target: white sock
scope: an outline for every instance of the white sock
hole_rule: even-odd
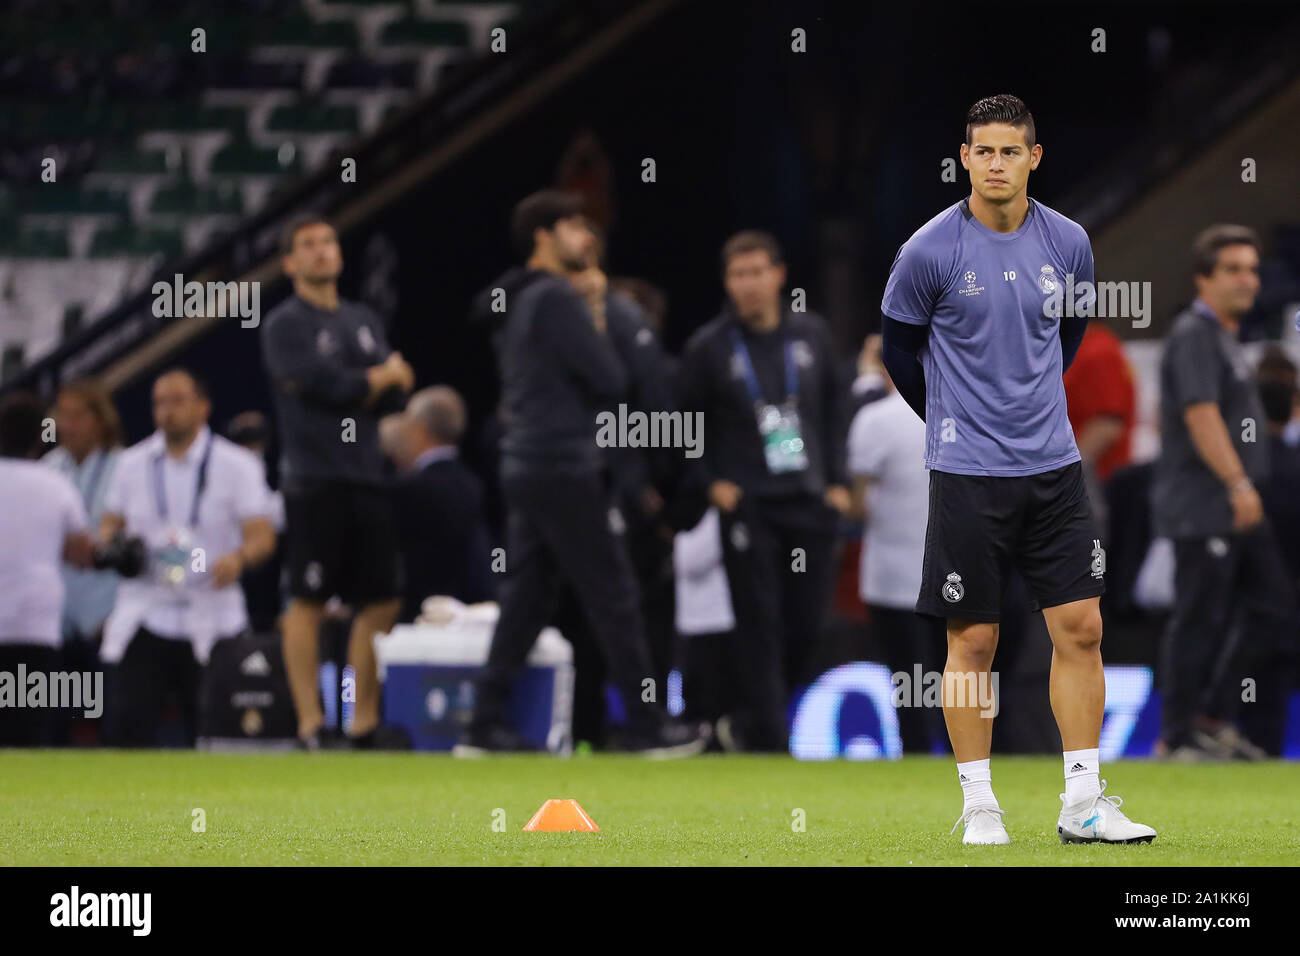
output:
[[[1099,776],[1099,748],[1064,751],[1065,785],[1065,805],[1073,807],[1089,801],[1101,792]]]
[[[990,758],[980,760],[964,762],[958,762],[957,767],[964,797],[963,814],[976,806],[999,807],[991,786]]]

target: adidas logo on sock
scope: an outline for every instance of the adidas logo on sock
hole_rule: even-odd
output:
[[[959,782],[969,782],[968,777],[964,774],[959,774]]]
[[[1076,762],[1070,769],[1071,774],[1072,773],[1085,771],[1087,769],[1080,763]]]

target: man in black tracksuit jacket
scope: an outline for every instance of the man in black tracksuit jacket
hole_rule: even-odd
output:
[[[603,329],[564,275],[581,268],[591,236],[582,219],[580,197],[548,191],[529,196],[516,207],[512,232],[527,267],[510,269],[484,294],[500,368],[504,417],[500,475],[507,508],[506,576],[500,590],[500,613],[486,664],[478,682],[471,728],[455,750],[462,757],[495,750],[528,749],[526,742],[506,726],[505,712],[509,691],[542,627],[550,621],[563,583],[572,587],[606,659],[607,671],[622,700],[628,720],[627,747],[661,756],[684,756],[701,751],[706,741],[701,730],[672,722],[661,708],[643,699],[643,681],[652,675],[634,577],[603,477],[604,455],[596,440],[598,411],[615,408],[628,387],[628,375]]]
[[[811,673],[833,581],[833,555],[838,516],[849,509],[845,455],[847,396],[841,385],[824,320],[814,314],[790,311],[781,300],[785,274],[777,241],[765,233],[743,231],[724,245],[723,264],[729,302],[724,312],[695,333],[686,345],[680,382],[682,411],[704,413],[704,441],[698,479],[720,514],[724,559],[736,621],[733,661],[743,711],[718,722],[718,739],[727,749],[786,750],[785,710],[790,692],[817,675]]]

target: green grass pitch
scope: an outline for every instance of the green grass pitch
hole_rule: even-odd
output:
[[[960,792],[951,760],[921,757],[894,762],[800,762],[780,757],[713,756],[670,762],[602,755],[561,759],[521,756],[461,762],[442,755],[344,753],[239,755],[184,752],[0,751],[0,865],[945,865],[1295,865],[1300,857],[1300,763],[1177,765],[1132,761],[1103,765],[1103,774],[1133,817],[1161,831],[1154,844],[1131,846],[1061,846],[1054,830],[1062,784],[1059,757],[994,757],[994,782],[1013,841],[1009,847],[965,847],[949,830],[960,811]],[[576,798],[601,828],[600,833],[548,834],[521,832],[545,798]],[[206,830],[194,832],[194,809],[204,810]]]

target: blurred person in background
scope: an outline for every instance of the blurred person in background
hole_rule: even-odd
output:
[[[548,190],[527,196],[514,208],[511,235],[524,265],[513,267],[497,279],[477,301],[477,314],[490,324],[502,382],[501,480],[507,506],[506,577],[500,589],[500,611],[485,666],[477,683],[472,723],[454,752],[461,756],[531,748],[505,720],[510,689],[539,633],[552,616],[564,585],[575,593],[605,657],[605,666],[627,716],[626,748],[658,756],[684,756],[700,752],[707,742],[703,731],[671,720],[661,706],[643,697],[643,683],[652,673],[635,576],[622,539],[623,524],[601,474],[607,463],[596,440],[598,411],[613,408],[627,397],[628,374],[609,338],[607,316],[593,310],[569,279],[591,262],[593,238],[579,196]]]
[[[606,478],[623,524],[622,541],[631,561],[640,596],[640,605],[657,688],[665,688],[675,659],[676,633],[673,624],[674,578],[672,566],[672,529],[665,523],[665,491],[669,494],[685,460],[680,449],[612,446],[603,448]],[[578,268],[567,275],[598,321],[606,324],[608,338],[628,375],[627,408],[649,415],[673,411],[675,404],[671,389],[673,370],[642,307],[632,297],[615,292],[604,270],[604,235],[589,215],[583,218],[592,238]],[[587,630],[577,597],[569,590],[563,595],[554,625],[575,641],[575,737],[599,743],[605,739],[604,669],[598,646]]]
[[[285,664],[297,712],[299,743],[309,751],[321,748],[324,717],[318,686],[321,626],[326,602],[334,595],[356,609],[348,646],[348,661],[355,673],[355,705],[349,743],[362,747],[375,746],[380,720],[380,692],[373,637],[391,629],[400,609],[401,586],[396,531],[387,492],[377,424],[384,413],[400,411],[415,382],[412,367],[388,346],[382,321],[367,305],[339,298],[337,283],[344,264],[335,229],[320,216],[305,213],[291,219],[281,233],[282,268],[293,281],[294,294],[274,309],[262,325],[263,358],[272,382],[282,448],[280,483],[284,495],[287,529],[285,549],[290,600],[282,621]]]
[[[1295,626],[1295,595],[1271,522],[1263,509],[1259,489],[1268,477],[1269,438],[1263,404],[1238,340],[1239,321],[1251,308],[1259,289],[1259,241],[1253,230],[1237,225],[1213,225],[1195,239],[1192,253],[1196,300],[1178,316],[1166,340],[1160,367],[1160,448],[1151,493],[1155,534],[1172,539],[1175,557],[1174,607],[1165,631],[1160,661],[1163,707],[1158,754],[1186,761],[1233,757],[1260,760],[1266,753],[1234,726],[1242,707],[1243,678],[1260,678],[1260,663],[1272,658],[1279,636]],[[1284,713],[1285,701],[1260,699],[1249,706]]]
[[[882,355],[882,336],[877,332],[865,337],[861,350],[853,361],[852,382],[850,389],[850,420],[863,407],[884,398],[891,390],[891,386],[886,384]]]
[[[240,582],[246,598],[251,627],[256,632],[262,634],[274,632],[284,605],[281,591],[282,552],[279,537],[285,530],[284,497],[267,482],[272,526],[277,536],[276,546],[271,556],[266,561],[245,571]],[[271,444],[271,427],[264,414],[254,409],[234,416],[227,425],[225,433],[229,440],[253,453],[263,469],[264,482],[267,477],[267,457]]]
[[[90,565],[94,540],[87,530],[87,519],[80,491],[65,475],[53,473],[35,460],[42,455],[45,408],[34,396],[18,392],[0,402],[0,507],[0,650],[0,672],[4,672],[19,694],[28,692],[27,681],[18,686],[19,668],[48,675],[61,669],[60,647],[63,634],[61,619],[65,590],[62,565],[65,561],[81,569]],[[53,743],[58,711],[51,707],[19,706],[16,700],[0,700],[0,746],[48,746]]]
[[[58,445],[41,460],[72,481],[79,493],[91,528],[97,528],[103,512],[103,497],[121,451],[121,423],[107,389],[93,380],[66,383],[60,389],[53,409]],[[81,569],[69,565],[64,568],[65,597],[63,608],[63,658],[66,669],[81,671],[95,667],[103,624],[115,602],[118,575],[111,569]],[[71,735],[94,741],[99,724],[75,719],[60,723],[56,737],[64,744]]]
[[[686,344],[681,371],[681,408],[687,413],[702,413],[708,437],[696,466],[710,503],[719,510],[727,576],[737,620],[735,656],[742,710],[717,722],[719,742],[728,749],[785,751],[788,747],[785,711],[790,692],[809,678],[833,584],[833,554],[838,518],[852,508],[844,459],[847,402],[825,321],[816,314],[792,311],[783,300],[786,271],[778,242],[768,233],[747,230],[730,237],[722,247],[721,263],[727,299],[723,312],[697,331]]]
[[[208,426],[211,404],[207,385],[186,369],[171,369],[154,380],[152,399],[156,432],[123,452],[105,494],[99,537],[105,545],[121,534],[142,537],[151,557],[144,575],[120,583],[114,608],[105,624],[100,658],[117,666],[113,742],[120,746],[157,746],[169,697],[179,706],[185,744],[192,747],[196,739],[198,699],[202,672],[217,641],[242,635],[250,622],[239,581],[243,572],[268,558],[276,545],[263,469],[253,454],[213,432]]]
[[[675,576],[675,629],[681,640],[683,696],[689,719],[714,722],[731,712],[737,704],[734,698],[734,674],[738,666],[734,656],[734,633],[735,621],[725,569],[718,511],[710,507],[695,527],[676,533],[673,543],[673,561]]]
[[[1096,522],[1106,528],[1108,521],[1107,499],[1104,489],[1114,471],[1129,464],[1131,460],[1131,436],[1136,417],[1136,390],[1133,375],[1119,338],[1100,319],[1089,322],[1073,362],[1063,375],[1069,417],[1081,458]]]
[[[390,488],[404,575],[403,606],[398,620],[409,622],[418,617],[424,599],[443,594],[469,604],[493,599],[495,590],[492,572],[488,532],[483,512],[483,490],[481,482],[460,459],[458,445],[466,431],[466,409],[460,394],[448,386],[433,386],[413,393],[403,414],[386,417],[380,428],[387,430],[390,417],[395,421],[388,444],[398,473]]]
[[[1270,467],[1269,478],[1259,487],[1264,512],[1272,524],[1291,584],[1300,594],[1300,477],[1300,448],[1287,441],[1287,429],[1297,418],[1297,402],[1300,398],[1296,366],[1281,348],[1269,345],[1262,356],[1256,371],[1256,381],[1267,420]],[[1285,714],[1276,712],[1278,703],[1288,701],[1300,684],[1300,621],[1299,617],[1290,629],[1279,632],[1275,655],[1259,667],[1256,675],[1259,701],[1269,700],[1275,706],[1243,708],[1241,723],[1243,733],[1272,756],[1282,754]]]
[[[942,620],[918,615],[914,609],[921,585],[929,495],[924,461],[926,428],[881,369],[885,396],[860,408],[852,420],[847,441],[848,470],[853,479],[854,513],[864,519],[859,592],[885,649],[887,663],[893,673],[905,673],[914,681],[914,665],[920,663],[923,674],[942,672],[946,655],[945,629]],[[947,746],[941,709],[912,707],[899,708],[899,728],[905,752],[925,753]]]

